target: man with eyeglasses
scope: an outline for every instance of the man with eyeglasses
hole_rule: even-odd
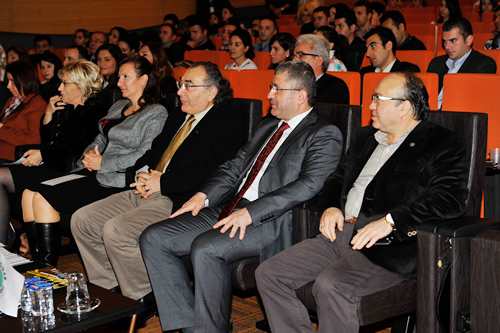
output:
[[[312,295],[317,306],[320,332],[358,333],[357,298],[390,288],[409,278],[415,278],[417,266],[417,231],[421,222],[431,219],[445,219],[461,216],[465,211],[467,194],[467,171],[466,149],[462,135],[425,120],[429,113],[428,94],[422,81],[411,72],[398,72],[383,78],[375,90],[370,108],[372,112],[372,125],[360,129],[353,144],[336,169],[328,178],[320,194],[317,212],[322,216],[317,236],[295,245],[260,265],[256,273],[256,280],[272,332],[287,332],[314,333],[306,308],[297,298],[295,290],[313,281]]]
[[[292,57],[294,61],[303,61],[309,64],[313,68],[317,83],[317,96],[316,101],[322,103],[349,104],[350,100],[349,95],[349,90],[346,84],[343,80],[325,73],[329,64],[329,45],[324,37],[309,34],[299,36]]]
[[[145,312],[141,314],[140,319],[145,320],[155,312],[156,306],[148,277],[139,248],[139,236],[146,227],[169,217],[172,212],[180,208],[197,190],[203,181],[209,177],[220,164],[233,157],[245,142],[246,124],[247,115],[229,106],[233,93],[228,81],[223,79],[216,65],[204,62],[199,62],[192,65],[183,75],[178,93],[182,106],[169,111],[169,117],[160,135],[153,141],[152,148],[136,162],[133,171],[136,176],[136,181],[130,185],[133,189],[114,195],[78,210],[72,217],[71,225],[73,234],[78,245],[90,281],[104,288],[119,290],[126,296],[144,302],[147,308]]]
[[[162,329],[166,331],[182,329],[182,332],[229,332],[231,328],[231,264],[238,259],[260,256],[260,260],[264,261],[292,244],[291,208],[313,197],[319,192],[326,177],[335,169],[341,153],[342,137],[338,129],[320,118],[313,108],[315,103],[315,76],[310,66],[302,62],[285,62],[277,67],[268,97],[271,102],[271,113],[274,117],[263,120],[252,140],[239,151],[235,158],[221,165],[213,175],[199,188],[199,192],[195,195],[167,220],[158,223],[145,230],[140,239],[141,249],[157,301]],[[180,256],[190,255],[193,265],[195,282],[193,291],[187,270]]]

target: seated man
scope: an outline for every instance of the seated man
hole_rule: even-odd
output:
[[[178,91],[182,106],[169,112],[169,117],[160,135],[153,141],[152,148],[136,162],[134,169],[137,175],[137,181],[130,185],[137,189],[122,192],[82,208],[73,214],[71,222],[72,233],[77,243],[90,281],[109,290],[119,286],[123,295],[135,299],[140,299],[152,291],[139,247],[139,237],[143,230],[150,225],[166,218],[174,211],[181,207],[197,190],[202,182],[212,174],[220,164],[233,157],[237,151],[245,142],[245,123],[246,115],[231,108],[228,103],[232,100],[232,91],[227,80],[223,79],[219,70],[213,63],[199,62],[188,69],[182,78],[183,85]]]
[[[317,93],[316,102],[324,103],[345,104],[349,104],[349,90],[345,82],[338,78],[325,73],[329,64],[329,45],[325,38],[315,35],[299,35],[294,51],[293,61],[303,61],[309,64],[313,68],[317,83]]]
[[[499,49],[500,47],[500,6],[497,6],[494,12],[494,16],[495,30],[492,31],[494,38],[487,40],[483,48],[486,49]]]
[[[447,54],[433,59],[428,66],[427,72],[432,73],[437,73],[439,77],[439,85],[438,108],[441,109],[443,94],[443,81],[444,75],[452,73],[488,73],[495,74],[497,68],[496,63],[493,59],[478,52],[472,49],[473,39],[474,41],[472,27],[469,21],[463,18],[457,18],[446,21],[443,25],[443,31],[442,38],[443,46]]]
[[[467,195],[467,171],[466,149],[463,138],[457,133],[426,120],[429,111],[428,94],[422,81],[411,72],[399,72],[383,78],[375,90],[370,108],[372,112],[372,125],[362,128],[358,133],[356,140],[342,160],[336,170],[327,180],[319,198],[319,210],[321,217],[319,235],[295,245],[261,264],[256,273],[257,284],[273,332],[314,332],[306,308],[297,298],[294,290],[315,280],[312,292],[317,306],[320,332],[358,333],[357,297],[369,295],[396,285],[408,278],[415,278],[417,266],[417,229],[422,222],[431,219],[459,217],[465,212]],[[376,245],[377,241],[389,236],[393,238],[389,245]]]
[[[260,20],[259,27],[259,35],[260,41],[253,45],[255,51],[263,51],[270,52],[270,47],[269,43],[272,37],[278,32],[278,28],[275,20],[271,18],[264,18]]]
[[[345,64],[348,71],[355,71],[359,72],[361,67],[366,50],[365,43],[362,39],[356,36],[356,17],[353,11],[347,9],[342,10],[338,10],[335,16],[335,28],[338,34],[346,37],[349,44],[348,45],[346,51],[346,57]]]
[[[372,65],[370,66],[363,67],[360,71],[361,76],[369,72],[392,72],[405,71],[420,72],[419,66],[408,62],[401,62],[395,57],[396,50],[394,47],[396,44],[396,39],[392,31],[387,28],[379,26],[367,33],[366,38],[366,57],[369,58]]]
[[[97,31],[93,33],[92,33],[89,44],[89,47],[90,61],[95,62],[96,62],[96,55],[95,53],[99,47],[103,45],[108,43],[108,38],[103,32]]]
[[[223,28],[222,38],[222,45],[223,45],[220,50],[229,50],[229,42],[231,33],[237,29],[237,24],[236,20],[231,18],[226,23]]]
[[[189,27],[191,38],[191,40],[186,43],[186,51],[197,50],[216,50],[215,46],[212,42],[208,37],[207,33],[208,25],[203,19],[199,18],[192,23]]]
[[[356,36],[362,38],[366,40],[365,36],[373,27],[371,24],[372,11],[372,7],[370,2],[363,0],[359,0],[354,5],[354,13],[355,11],[357,25]]]
[[[292,244],[291,209],[298,204],[316,195],[330,172],[335,169],[341,153],[341,133],[336,127],[321,119],[313,109],[315,102],[315,76],[310,66],[303,62],[284,62],[276,70],[269,95],[274,117],[265,119],[250,142],[239,151],[235,158],[221,165],[215,173],[200,187],[199,192],[168,220],[156,224],[145,230],[140,239],[141,249],[156,299],[163,331],[182,328],[182,332],[226,332],[230,331],[231,297],[231,263],[242,258],[259,256],[262,262]],[[188,273],[180,257],[191,255],[195,281],[193,293]]]
[[[390,29],[394,34],[396,38],[397,50],[426,50],[425,46],[420,40],[413,36],[408,33],[406,29],[406,22],[402,13],[398,11],[392,10],[387,12],[382,16],[381,20],[382,26]]]
[[[88,60],[89,56],[89,54],[88,50],[84,47],[83,46],[71,45],[65,50],[63,66],[72,61],[75,61],[80,59],[84,59]]]

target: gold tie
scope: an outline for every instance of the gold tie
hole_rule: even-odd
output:
[[[166,166],[169,162],[179,147],[185,139],[190,132],[192,123],[195,121],[195,118],[192,114],[184,125],[179,131],[169,145],[163,154],[160,160],[155,169],[158,171],[163,172]]]

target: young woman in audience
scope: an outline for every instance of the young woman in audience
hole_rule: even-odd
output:
[[[270,41],[270,52],[271,64],[268,69],[274,69],[280,64],[286,61],[291,61],[293,57],[291,56],[294,52],[294,48],[296,41],[295,37],[289,33],[278,33],[272,37]]]
[[[211,36],[215,36],[219,34],[218,31],[221,26],[220,27],[220,22],[223,22],[215,12],[210,14],[209,22],[208,35]]]
[[[118,45],[124,57],[126,57],[137,52],[139,48],[139,37],[134,33],[122,33],[119,40]]]
[[[296,26],[301,26],[307,23],[311,22],[313,12],[316,7],[311,2],[307,2],[299,7],[297,14],[297,16],[295,20],[291,25]]]
[[[73,37],[73,43],[74,45],[88,47],[89,40],[90,38],[90,34],[88,30],[84,29],[78,29],[74,32]]]
[[[441,0],[439,10],[440,14],[440,18],[438,19],[437,23],[444,23],[450,19],[458,18],[462,17],[460,6],[458,0]]]
[[[8,193],[15,193],[20,196],[29,184],[36,184],[46,180],[61,176],[66,173],[66,162],[81,156],[82,151],[90,144],[98,133],[97,121],[106,115],[106,107],[94,97],[101,89],[103,80],[96,65],[86,60],[77,60],[66,65],[57,74],[62,81],[58,89],[61,94],[51,97],[39,124],[41,143],[40,148],[27,150],[24,154],[25,159],[21,165],[14,165],[0,168],[0,242],[5,243],[9,229],[9,202]],[[24,225],[28,233],[35,234],[35,224],[31,222]],[[36,257],[36,244],[32,248]]]
[[[118,46],[110,44],[104,44],[98,48],[96,52],[97,66],[99,67],[100,73],[104,78],[103,89],[112,89],[117,90],[119,89],[117,85],[118,79],[118,65],[122,58],[122,53]]]
[[[147,59],[153,66],[155,70],[158,75],[160,82],[160,89],[163,94],[168,93],[176,93],[177,91],[176,81],[172,74],[172,69],[169,62],[168,57],[163,47],[160,43],[154,42],[149,42],[141,46],[139,50],[139,54]]]
[[[221,16],[222,20],[222,26],[231,18],[236,17],[235,10],[231,5],[229,5],[222,8]]]
[[[135,54],[123,60],[119,70],[119,86],[125,99],[116,102],[110,109],[107,115],[98,122],[99,133],[91,144],[87,147],[78,163],[84,169],[77,174],[83,177],[51,186],[38,183],[30,183],[22,196],[23,217],[25,222],[36,222],[36,234],[28,234],[31,243],[38,241],[37,247],[39,260],[56,266],[60,244],[60,232],[59,228],[60,214],[71,214],[81,207],[126,189],[125,169],[134,165],[137,159],[150,149],[153,139],[161,132],[167,117],[167,110],[158,103],[159,95],[157,76],[150,62],[142,56]]]
[[[339,35],[332,27],[323,26],[317,29],[316,35],[322,36],[329,42],[330,50],[330,59],[327,71],[347,71],[347,69],[342,61],[345,57],[347,42],[341,43]]]
[[[17,46],[12,46],[6,50],[7,58],[7,64],[9,65],[17,61],[21,61],[30,62],[29,57],[27,52],[23,47]]]
[[[62,67],[61,60],[54,54],[47,50],[41,55],[40,69],[45,80],[42,84],[59,85],[60,81],[57,74]]]
[[[127,33],[127,30],[121,27],[113,27],[110,31],[108,39],[109,40],[109,44],[117,45],[120,39],[120,36]]]
[[[40,121],[47,105],[44,99],[39,95],[39,84],[37,72],[31,63],[22,61],[17,61],[7,66],[6,71],[7,88],[10,92],[12,97],[8,99],[0,115],[0,159],[13,161],[15,157],[14,155],[15,147],[21,145],[36,144],[40,144],[40,135],[39,131]]]
[[[230,58],[235,61],[225,66],[225,69],[245,70],[250,69],[258,69],[254,62],[250,59],[253,59],[255,55],[253,48],[252,42],[249,32],[239,28],[234,31],[230,34],[229,48],[229,52]]]

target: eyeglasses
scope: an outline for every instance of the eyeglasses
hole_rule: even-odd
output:
[[[77,83],[71,82],[61,81],[61,82],[66,88],[68,85],[75,84]]]
[[[293,53],[291,56],[292,59],[296,57],[296,58],[300,59],[305,56],[312,56],[317,57],[321,55],[307,53],[301,52],[295,52],[297,53]]]
[[[372,94],[372,99],[373,103],[377,104],[381,101],[387,101],[392,100],[405,101],[405,99],[389,97]]]
[[[176,81],[178,89],[184,88],[187,91],[192,91],[193,88],[199,87],[203,87],[207,88],[211,86],[209,85],[198,85],[188,84],[184,82],[182,82]]]
[[[275,85],[274,84],[270,84],[270,90],[274,93],[276,93],[280,91],[300,91],[300,89],[291,89],[279,88]]]

